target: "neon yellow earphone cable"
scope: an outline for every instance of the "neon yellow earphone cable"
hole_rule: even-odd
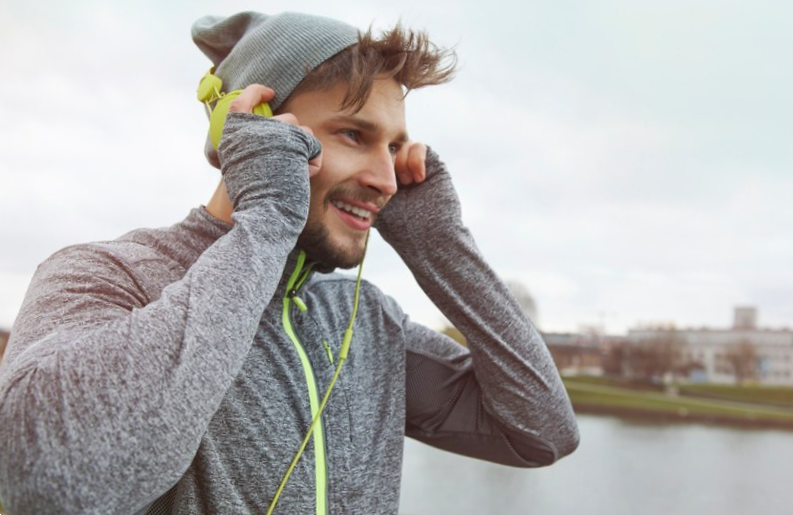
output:
[[[354,296],[353,312],[348,327],[345,332],[342,345],[340,349],[338,364],[331,381],[321,403],[317,413],[313,419],[308,431],[280,484],[271,502],[266,515],[271,515],[284,488],[288,479],[293,471],[321,417],[331,393],[340,374],[341,368],[348,355],[353,335],[353,326],[355,318],[357,314],[359,299],[359,293],[363,267],[366,251],[364,251],[364,255],[361,260],[358,271]],[[367,231],[365,243],[365,249],[368,249],[369,232]]]

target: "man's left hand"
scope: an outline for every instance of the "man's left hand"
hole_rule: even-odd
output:
[[[396,153],[395,166],[395,171],[399,184],[403,186],[407,186],[416,183],[420,183],[424,181],[426,177],[426,168],[425,164],[427,155],[427,146],[419,142],[408,142]]]

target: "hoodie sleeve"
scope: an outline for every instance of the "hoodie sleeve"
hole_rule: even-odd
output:
[[[319,151],[319,142],[296,127],[252,115],[232,114],[228,119],[220,154],[226,186],[235,208],[233,227],[204,251],[179,281],[168,284],[156,300],[147,299],[142,281],[162,281],[170,272],[163,270],[161,277],[140,277],[117,246],[93,244],[73,247],[55,254],[38,268],[16,321],[6,355],[0,367],[0,497],[5,508],[17,515],[51,513],[135,513],[173,485],[189,466],[210,421],[248,354],[261,315],[275,291],[288,256],[305,224],[309,201],[308,158]]]
[[[579,440],[577,425],[570,402],[546,345],[507,287],[484,260],[467,228],[463,225],[459,201],[446,167],[430,149],[427,160],[427,178],[423,183],[401,189],[391,200],[377,221],[377,229],[408,266],[421,288],[467,340],[468,351],[446,336],[406,320],[407,348],[406,378],[407,400],[406,434],[428,444],[454,452],[508,465],[529,467],[547,465],[575,450]]]

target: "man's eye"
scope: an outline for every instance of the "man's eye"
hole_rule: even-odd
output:
[[[400,150],[400,146],[396,145],[390,145],[389,148],[391,154],[395,156],[399,151]]]
[[[358,142],[359,138],[359,135],[357,131],[353,130],[345,130],[344,132],[345,136],[352,140],[356,142]]]

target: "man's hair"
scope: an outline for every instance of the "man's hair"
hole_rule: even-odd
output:
[[[349,47],[328,59],[308,73],[282,105],[286,107],[298,94],[321,90],[329,90],[341,83],[347,84],[347,91],[340,106],[342,110],[351,109],[356,112],[364,106],[377,79],[393,78],[402,86],[406,94],[411,90],[446,83],[453,78],[457,62],[456,52],[452,49],[440,48],[430,41],[426,32],[405,29],[398,23],[393,29],[382,32],[378,38],[374,36],[371,28],[359,36],[358,43]]]

